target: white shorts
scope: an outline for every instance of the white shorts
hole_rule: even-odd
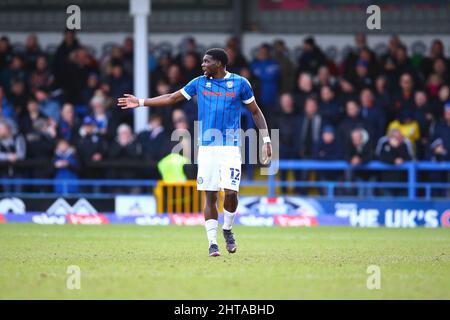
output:
[[[198,150],[198,155],[197,159],[198,163],[197,186],[197,190],[216,191],[223,189],[228,189],[238,191],[241,178],[241,158],[240,147],[236,146],[200,146]]]

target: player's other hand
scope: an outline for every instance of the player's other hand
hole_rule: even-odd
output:
[[[122,107],[120,108],[122,109],[135,108],[139,106],[139,100],[134,96],[130,94],[124,94],[124,97],[118,98],[118,106]]]
[[[266,143],[264,143],[262,149],[262,163],[263,165],[267,165],[270,163],[272,155],[272,146],[270,142]]]

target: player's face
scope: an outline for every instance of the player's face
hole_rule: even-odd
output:
[[[201,66],[205,76],[209,77],[210,76],[214,76],[217,72],[219,65],[220,62],[219,62],[215,60],[209,55],[205,55],[203,58],[203,60]]]

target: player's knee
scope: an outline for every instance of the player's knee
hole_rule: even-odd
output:
[[[217,192],[208,192],[207,190],[206,195],[206,204],[208,205],[212,205],[216,204],[218,199],[218,195]]]

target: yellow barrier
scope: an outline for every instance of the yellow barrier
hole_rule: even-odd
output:
[[[158,181],[157,185],[154,191],[157,203],[157,213],[202,213],[205,203],[205,192],[201,191],[197,191],[197,185],[195,180],[189,180],[184,182],[170,182]],[[218,212],[223,213],[223,207],[224,193],[219,191]]]

